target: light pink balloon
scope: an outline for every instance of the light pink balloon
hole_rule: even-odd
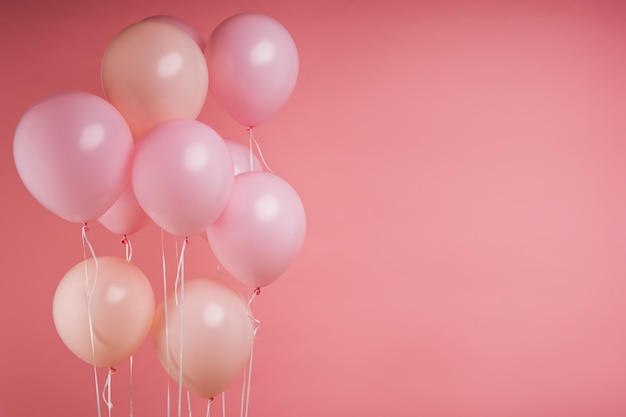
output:
[[[237,376],[243,369],[251,352],[254,334],[254,324],[246,302],[238,293],[221,280],[201,278],[188,280],[184,284],[184,299],[177,304],[173,292],[168,293],[167,326],[167,339],[166,334],[165,307],[162,302],[157,309],[153,326],[153,340],[161,365],[177,383],[180,375],[180,358],[181,314],[182,316],[182,349],[183,353],[182,366],[182,385],[200,397],[211,398],[222,392]]]
[[[98,219],[100,223],[113,233],[121,235],[130,235],[136,233],[148,223],[149,219],[137,201],[130,182],[129,183],[123,193],[107,212]]]
[[[76,265],[67,272],[58,285],[53,300],[53,318],[56,329],[64,344],[79,358],[96,366],[110,367],[118,365],[135,353],[145,339],[151,327],[155,305],[153,292],[150,283],[142,271],[135,265],[123,259],[114,257],[99,257],[97,269],[93,258]],[[91,309],[94,349],[93,353],[89,327],[85,269],[87,269],[90,290],[92,290]]]
[[[236,14],[225,20],[212,32],[205,51],[211,80],[210,90],[216,99],[236,121],[246,126],[253,127],[263,123],[283,107],[294,89],[298,77],[299,61],[296,45],[288,31],[276,20],[266,15],[251,13]]]
[[[153,222],[171,234],[182,236],[191,236],[200,233],[216,220],[228,202],[234,181],[233,164],[230,154],[222,138],[209,126],[194,120],[176,120],[163,123],[150,131],[138,145],[135,155],[132,174],[132,185],[139,204]]]
[[[178,28],[170,24],[152,20],[145,20],[127,27],[116,36],[109,45],[102,62],[102,83],[107,98],[124,116],[135,135],[140,138],[151,128],[164,121],[176,119],[196,119],[205,102],[208,90],[208,72],[205,57],[192,38]]]
[[[204,51],[206,44],[205,40],[198,32],[198,31],[187,22],[179,18],[173,16],[167,15],[154,15],[143,20],[148,20],[164,22],[173,25],[178,28],[182,30],[193,39],[201,50]]]
[[[229,203],[217,221],[208,228],[207,235],[209,243],[217,259],[223,267],[241,282],[251,287],[261,287],[269,285],[283,274],[294,261],[301,248],[305,237],[306,221],[304,207],[297,193],[286,181],[274,174],[263,171],[254,171],[235,176],[235,182]]]
[[[63,219],[73,222],[86,222],[96,219],[109,209],[122,192],[129,180],[130,169],[134,147],[132,135],[124,119],[114,107],[102,98],[85,92],[65,92],[46,97],[32,106],[22,117],[15,132],[13,148],[14,159],[19,176],[31,194],[46,208]]]
[[[262,167],[260,162],[256,156],[252,154],[250,148],[233,140],[227,139],[223,139],[228,148],[233,161],[234,169],[234,174],[237,175],[245,172],[254,171],[261,171]]]

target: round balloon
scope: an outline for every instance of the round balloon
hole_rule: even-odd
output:
[[[99,257],[96,264],[93,258],[78,264],[68,271],[57,286],[53,302],[53,318],[56,329],[64,344],[80,359],[97,366],[112,367],[121,363],[131,356],[140,346],[149,332],[153,320],[155,303],[152,288],[144,273],[135,265],[123,259],[114,257]],[[87,290],[91,293],[91,310],[93,337],[93,352],[89,322]]]
[[[207,230],[208,241],[219,263],[239,281],[251,287],[261,287],[269,285],[283,274],[295,259],[301,248],[305,237],[306,221],[304,207],[297,193],[286,181],[274,174],[263,171],[253,171],[236,176],[230,200],[221,216]]]
[[[110,208],[128,183],[134,147],[132,135],[126,122],[117,110],[103,98],[84,92],[64,92],[46,97],[29,108],[19,122],[15,133],[13,146],[14,160],[19,176],[30,193],[46,208],[63,219],[73,222],[84,222],[95,220]]]
[[[157,309],[153,326],[153,341],[161,364],[174,380],[179,381],[181,366],[181,332],[182,334],[182,385],[200,397],[208,398],[214,397],[225,389],[243,369],[251,352],[254,335],[254,322],[246,302],[237,292],[221,280],[200,278],[188,280],[184,283],[183,298],[176,302],[175,295],[171,290],[167,297],[167,321],[163,301]]]
[[[299,67],[298,53],[294,40],[286,29],[276,20],[266,15],[254,13],[243,13],[232,16],[221,23],[211,34],[205,51],[211,80],[210,91],[217,101],[237,122],[249,127],[257,126],[268,119],[284,106],[296,84]]]
[[[151,128],[164,121],[176,119],[195,119],[204,105],[208,91],[208,72],[204,55],[193,39],[174,25],[156,20],[144,20],[127,27],[117,35],[109,45],[102,62],[102,83],[107,99],[122,113],[136,137],[141,137]]]
[[[213,129],[203,123],[193,120],[176,120],[163,123],[151,130],[139,144],[136,150],[132,174],[132,185],[139,204],[153,222],[169,233],[180,236],[191,236],[202,232],[217,219],[228,202],[234,180],[232,159],[224,141]]]

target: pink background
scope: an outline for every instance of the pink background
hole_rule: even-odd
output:
[[[101,94],[99,68],[106,45],[124,26],[154,14],[171,14],[188,21],[206,38],[218,23],[236,12],[255,11],[275,16],[292,34],[300,51],[301,67],[297,87],[285,109],[255,131],[269,165],[298,191],[307,209],[308,229],[304,249],[288,273],[261,294],[255,308],[262,325],[256,343],[250,416],[374,416],[485,417],[626,416],[626,2],[378,1],[144,1],[24,0],[0,5],[0,165],[2,185],[0,311],[0,416],[96,416],[91,367],[73,356],[57,337],[50,310],[55,287],[65,272],[82,258],[80,227],[55,217],[32,199],[17,176],[12,159],[12,137],[19,118],[34,101],[57,91],[80,90]],[[167,380],[149,341],[135,357],[135,416],[164,416]],[[159,302],[162,296],[160,233],[152,224],[132,238],[136,263],[149,275]],[[194,238],[187,253],[187,276],[216,276],[216,264],[205,240]],[[229,137],[245,143],[246,132],[209,98],[199,119]],[[94,222],[90,236],[98,255],[124,255],[119,239]],[[124,364],[113,378],[114,416],[128,415],[128,366]],[[240,384],[227,391],[229,415],[239,414]],[[174,239],[167,237],[168,259],[173,264]],[[204,415],[204,402],[193,399],[194,413]]]

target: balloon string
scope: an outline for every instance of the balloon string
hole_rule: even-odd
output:
[[[188,237],[185,237],[182,245],[178,264],[176,281],[175,286],[175,296],[176,304],[180,306],[180,312],[179,319],[180,317],[179,348],[179,378],[178,401],[178,417],[181,417],[182,407],[182,394],[183,386],[182,382],[183,376],[183,342],[184,320],[184,269],[185,263],[184,261],[186,248],[188,243]],[[180,294],[177,293],[180,285]],[[179,294],[181,299],[179,301]]]
[[[104,402],[108,408],[108,416],[111,417],[111,413],[113,406],[111,396],[112,374],[115,373],[115,368],[109,368],[108,374],[103,387],[102,398]]]
[[[82,236],[83,252],[86,281],[86,293],[89,302],[94,291],[98,275],[98,266],[99,268],[98,260],[92,245],[88,238],[87,233],[90,230],[85,222],[82,228]],[[89,250],[95,265],[95,273],[93,285],[91,289],[89,287],[87,262],[87,255],[86,251],[87,247]]]
[[[222,409],[222,417],[226,417],[226,404],[225,395],[225,391],[222,391],[221,395]]]
[[[254,343],[253,341],[251,348],[251,349],[248,368],[247,389],[246,397],[245,412],[245,417],[248,417],[249,405],[250,400],[251,382],[251,378],[253,362]]]
[[[254,138],[253,136],[252,127],[250,127],[249,129],[248,127],[249,135],[249,167],[250,171],[254,171],[253,156],[253,142]]]
[[[251,387],[251,378],[253,366],[254,348],[254,340],[253,338],[248,366],[247,378],[244,372],[244,381],[242,385],[242,401],[240,413],[241,413],[241,417],[248,417],[250,397]],[[258,286],[254,291],[248,302],[248,307],[250,308],[258,295],[262,292]],[[261,325],[260,320],[258,320],[253,314],[248,316],[254,321],[255,326],[254,327],[253,334],[255,337]],[[244,401],[245,403],[245,415],[244,412]],[[245,397],[244,394],[244,387],[245,389]]]
[[[189,417],[192,417],[192,413],[191,400],[190,393],[191,392],[187,391],[187,401],[188,413]]]
[[[132,354],[129,359],[129,417],[133,417],[133,358]],[[125,258],[127,262],[131,262],[133,253],[132,245],[130,241],[126,235],[123,235],[121,242],[125,247]]]
[[[260,295],[261,291],[262,290],[259,287],[255,288],[253,293],[248,302],[248,307],[250,308],[258,295]],[[256,336],[257,333],[261,323],[258,319],[253,316],[255,315],[249,315],[249,318],[252,319],[255,324],[255,329],[254,327],[253,334]]]
[[[98,379],[96,363],[93,321],[91,304],[93,292],[95,289],[98,273],[98,261],[93,248],[87,236],[89,229],[86,222],[84,223],[81,230],[83,253],[85,272],[85,289],[87,304],[87,312],[90,340],[93,363],[93,369],[95,389],[97,410],[97,416],[101,417],[100,393]],[[89,274],[87,264],[87,247],[91,253],[95,266],[95,273],[93,286],[90,290],[89,281]]]
[[[265,160],[259,144],[255,138],[253,132],[253,131],[252,127],[248,128],[249,134],[250,159],[250,171],[253,171],[253,156],[252,145],[254,144],[257,150],[262,162],[265,167],[269,172],[273,173],[273,172]]]
[[[133,355],[131,355],[129,359],[130,360],[129,365],[129,381],[130,379],[129,388],[129,399],[130,397],[129,406],[129,417],[133,417]]]
[[[182,280],[184,279],[184,259],[186,247],[188,243],[188,239],[186,236],[182,245],[178,264],[177,269],[177,274],[175,284],[175,295],[176,305],[180,304],[179,303],[179,288],[182,284]],[[177,250],[178,253],[178,247]]]
[[[120,242],[125,245],[125,257],[126,261],[130,262],[132,260],[133,252],[132,245],[130,241],[125,234]]]
[[[205,417],[210,417],[210,409],[211,405],[214,400],[214,397],[210,397],[207,402],[207,407]]]
[[[164,232],[161,228],[161,240],[162,262],[163,283],[164,299],[165,330],[166,358],[166,364],[167,374],[170,375],[170,366],[169,343],[168,309],[167,285],[166,262],[164,242]],[[167,417],[170,417],[171,403],[170,381],[168,376],[167,381],[167,395],[166,399],[167,407]]]

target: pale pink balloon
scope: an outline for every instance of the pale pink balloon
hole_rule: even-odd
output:
[[[107,99],[122,113],[136,137],[141,137],[151,128],[164,121],[176,119],[196,119],[205,102],[208,90],[208,72],[205,57],[193,39],[178,28],[168,23],[152,20],[145,20],[129,26],[120,32],[109,45],[102,62],[102,83]]]
[[[163,123],[150,131],[139,144],[136,150],[132,174],[132,186],[139,204],[154,223],[171,234],[182,236],[191,236],[200,233],[216,220],[228,202],[234,181],[233,164],[230,154],[222,138],[209,126],[194,120],[176,120]]]
[[[225,139],[224,140],[232,158],[234,167],[234,174],[237,175],[245,172],[254,171],[261,171],[262,167],[260,162],[256,156],[252,154],[250,148],[233,140]]]
[[[148,223],[149,219],[137,201],[130,182],[129,183],[123,193],[107,212],[98,219],[100,223],[113,233],[121,235],[130,235],[136,233]]]
[[[153,326],[153,340],[161,365],[177,383],[180,375],[180,339],[182,330],[182,385],[200,397],[211,398],[222,392],[242,371],[250,355],[254,336],[254,324],[246,302],[236,291],[220,280],[200,278],[185,281],[184,286],[184,298],[177,304],[172,291],[168,294],[167,323],[167,339],[166,334],[165,307],[163,301],[157,309]]]
[[[265,15],[253,13],[243,13],[232,16],[221,23],[211,34],[205,51],[211,80],[210,91],[216,99],[237,122],[249,127],[257,126],[267,120],[283,107],[294,89],[297,79],[299,67],[298,53],[294,40],[286,29],[274,19]]]
[[[269,285],[283,274],[293,262],[301,249],[305,237],[306,219],[303,205],[295,190],[284,180],[275,174],[263,171],[254,171],[235,176],[235,182],[229,203],[218,220],[207,229],[207,235],[210,246],[221,265],[241,282],[251,287],[261,287]]]
[[[76,265],[67,272],[58,285],[53,300],[53,318],[56,329],[64,344],[78,357],[86,362],[104,367],[116,366],[130,357],[142,344],[150,330],[154,315],[155,302],[151,285],[142,271],[135,265],[123,259],[114,257],[99,257],[97,269],[93,258]],[[88,318],[88,306],[86,288],[86,269],[91,294],[91,311],[93,335],[93,353]]]
[[[117,110],[103,98],[84,92],[65,92],[46,97],[29,108],[19,122],[15,133],[13,146],[14,160],[19,176],[30,193],[46,208],[63,219],[73,222],[87,222],[98,218],[114,203],[128,183],[134,147],[132,135],[126,122]]]
[[[198,31],[187,22],[177,17],[172,16],[168,15],[154,15],[143,20],[148,20],[164,22],[173,25],[178,28],[182,30],[195,41],[199,48],[204,51],[206,44],[205,40],[198,32]]]

